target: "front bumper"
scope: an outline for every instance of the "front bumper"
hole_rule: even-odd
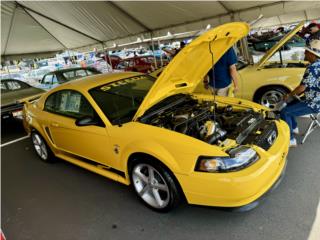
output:
[[[257,147],[256,150],[260,156],[260,158],[257,162],[246,168],[237,172],[221,173],[212,173],[194,172],[189,175],[184,175],[176,174],[177,178],[182,187],[188,203],[193,204],[209,206],[226,207],[240,207],[250,204],[254,202],[271,189],[282,176],[286,166],[286,158],[289,147],[290,135],[288,127],[283,121],[277,121],[278,136],[272,147],[267,151]]]

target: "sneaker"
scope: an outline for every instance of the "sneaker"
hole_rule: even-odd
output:
[[[297,147],[297,141],[294,137],[293,139],[290,139],[290,147]]]
[[[293,133],[297,135],[299,135],[299,128],[297,126],[294,130],[293,128]]]

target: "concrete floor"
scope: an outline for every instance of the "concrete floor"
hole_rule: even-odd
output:
[[[315,216],[320,194],[320,130],[312,134],[305,144],[290,151],[286,175],[281,184],[255,209],[245,213],[227,212],[214,208],[194,206],[183,204],[176,210],[167,214],[158,214],[148,209],[141,204],[131,190],[127,187],[75,166],[62,161],[54,164],[47,164],[40,161],[36,156],[28,139],[2,147],[2,176],[1,227],[8,240],[20,240],[24,239],[41,240],[61,240],[140,239],[211,239],[220,239],[271,240],[290,239],[303,240],[308,238]],[[14,123],[15,129],[2,124],[2,143],[9,141],[24,135],[20,123]],[[298,122],[302,131],[306,126],[306,119],[302,119]]]

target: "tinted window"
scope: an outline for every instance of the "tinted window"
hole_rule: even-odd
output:
[[[142,75],[138,76],[120,80],[115,82],[100,86],[90,90],[89,92],[98,105],[112,124],[117,124],[127,122],[131,120],[135,114],[143,100],[146,95],[154,83],[155,79],[150,76]]]
[[[16,81],[7,81],[6,84],[7,82],[7,86],[8,90],[14,91],[17,90],[24,89],[29,87],[30,86],[25,83]]]
[[[57,92],[49,96],[46,101],[44,110],[47,111],[61,115],[62,115],[73,118],[79,118],[83,117],[88,116],[95,118],[96,116],[94,109],[92,107],[85,97],[78,92],[70,90],[63,90],[58,92]]]

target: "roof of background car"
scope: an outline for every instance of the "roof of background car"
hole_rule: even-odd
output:
[[[98,70],[92,67],[74,67],[76,68],[72,68],[62,69],[56,70],[49,73],[47,74],[57,73],[61,73],[77,70],[86,69],[93,70],[99,72]]]
[[[72,89],[86,91],[95,87],[106,84],[123,79],[128,78],[135,76],[145,75],[140,73],[134,72],[116,72],[114,73],[108,73],[96,75],[92,75],[87,77],[82,78],[67,82],[55,88],[55,90]]]
[[[120,62],[126,61],[134,59],[146,58],[151,57],[153,58],[155,56],[150,55],[147,55],[143,56],[138,56],[122,59],[121,58]]]
[[[12,78],[8,78],[4,79],[0,79],[0,81],[15,81],[22,82],[27,84],[27,83],[21,80],[16,79]],[[29,84],[28,83],[28,85],[29,85]]]
[[[9,78],[5,78],[7,79],[0,79],[0,81],[6,81],[13,80],[20,81],[15,79]]]

